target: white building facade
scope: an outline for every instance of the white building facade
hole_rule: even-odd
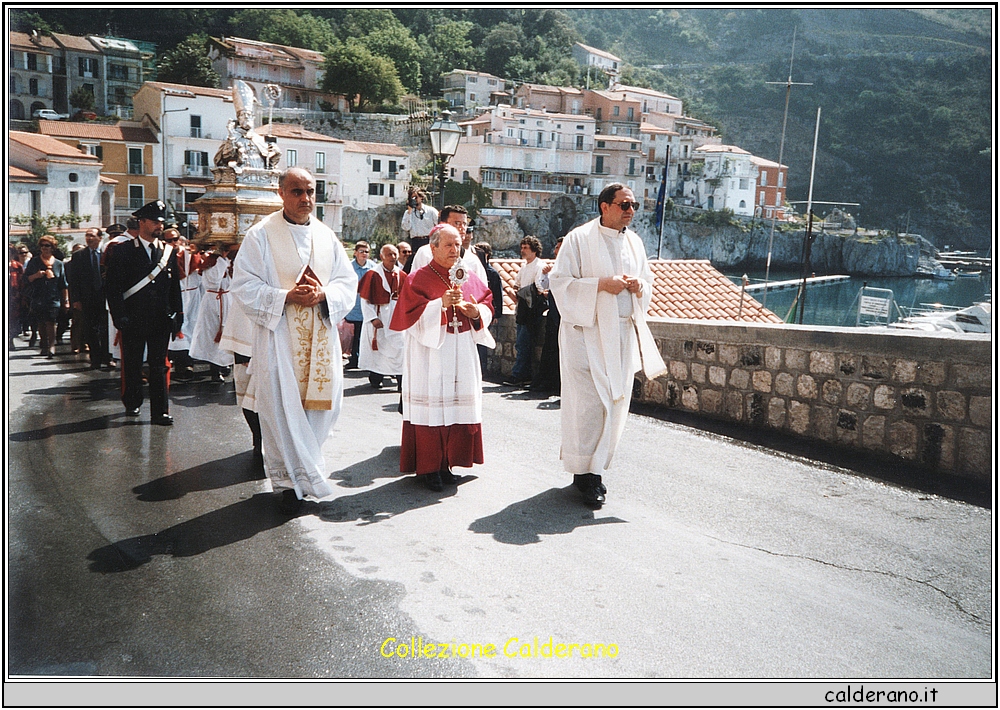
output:
[[[403,202],[406,198],[406,188],[410,182],[409,155],[396,144],[350,141],[343,141],[343,152],[341,172],[341,193],[343,206],[363,211]]]
[[[69,223],[61,232],[73,235],[80,234],[89,227],[105,226],[101,221],[114,201],[115,181],[101,177],[102,163],[95,157],[48,136],[11,130],[8,134],[8,215],[77,215],[80,219]],[[10,237],[26,231],[27,222],[19,229],[12,229]]]
[[[451,107],[469,113],[474,112],[477,108],[489,106],[491,102],[491,95],[505,90],[505,80],[488,73],[465,70],[454,70],[443,75],[443,98],[448,101]]]
[[[559,194],[591,194],[595,138],[595,120],[590,116],[565,114],[499,105],[472,121],[461,123],[467,134],[461,139],[456,155],[449,161],[450,177],[456,181],[475,180],[493,192],[493,205],[499,207],[544,208]]]
[[[732,145],[704,145],[694,151],[693,160],[700,166],[694,192],[695,206],[710,210],[730,209],[737,215],[752,217],[754,211],[758,172],[758,168],[752,160],[753,156],[747,151]]]
[[[263,136],[274,136],[281,151],[278,168],[282,170],[291,167],[305,168],[314,176],[316,183],[316,199],[315,216],[340,236],[343,225],[343,201],[341,197],[343,157],[346,141],[308,131],[296,124],[274,123],[257,129]]]

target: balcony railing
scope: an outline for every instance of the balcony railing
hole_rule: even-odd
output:
[[[145,174],[144,168],[143,164],[139,163],[130,163],[128,167],[128,173],[132,175],[141,175]]]
[[[146,200],[143,198],[119,198],[115,200],[115,211],[134,211],[139,209],[146,204]]]
[[[475,137],[480,138],[480,142],[490,145],[517,146],[529,148],[538,148],[547,149],[588,151],[593,150],[593,142],[589,141],[584,142],[578,146],[575,140],[555,141],[539,141],[526,138],[522,139],[510,137],[493,135],[487,136],[488,140],[482,140],[482,137]]]
[[[576,186],[554,183],[521,182],[484,179],[482,185],[487,189],[508,191],[535,192],[569,194],[579,194],[583,191],[580,186]]]
[[[194,165],[184,164],[184,175],[187,177],[208,177],[210,169],[208,165]]]

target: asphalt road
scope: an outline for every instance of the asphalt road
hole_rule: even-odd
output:
[[[397,472],[399,424],[394,391],[372,391],[363,372],[348,372],[344,412],[324,450],[338,494],[286,519],[251,460],[249,434],[229,384],[175,383],[171,389],[172,428],[150,426],[147,404],[137,422],[124,418],[114,374],[92,372],[68,355],[47,362],[21,349],[8,360],[8,674],[53,676],[280,678],[985,679],[992,675],[992,513],[987,508],[878,482],[852,472],[673,423],[632,414],[610,476],[608,503],[597,512],[584,508],[558,462],[559,398],[542,398],[487,382],[484,409],[485,464],[466,472],[459,487],[433,494]]]

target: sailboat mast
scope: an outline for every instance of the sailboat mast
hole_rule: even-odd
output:
[[[778,167],[777,171],[778,175],[776,185],[780,186],[780,178],[783,161],[783,152],[785,141],[791,86],[796,85],[808,86],[812,83],[797,83],[792,80],[794,57],[794,53],[797,31],[797,26],[793,31],[793,36],[788,78],[786,83],[786,96],[782,126],[781,138],[779,146]],[[772,213],[765,270],[764,289],[762,297],[762,304],[766,309],[770,267],[772,258],[774,235],[779,205],[775,205],[775,209]],[[777,84],[781,82],[765,82],[769,84]],[[785,187],[787,194],[787,180]]]
[[[806,287],[810,269],[813,217],[812,206],[814,179],[816,158],[821,111],[821,107],[818,107],[814,137],[807,204],[807,229],[803,247],[802,276],[802,281],[800,285],[798,299],[798,323],[802,325],[805,307]]]

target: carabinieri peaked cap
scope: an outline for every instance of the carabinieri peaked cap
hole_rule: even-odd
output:
[[[138,219],[147,219],[155,221],[166,222],[166,206],[161,200],[156,200],[148,203],[131,214]]]

